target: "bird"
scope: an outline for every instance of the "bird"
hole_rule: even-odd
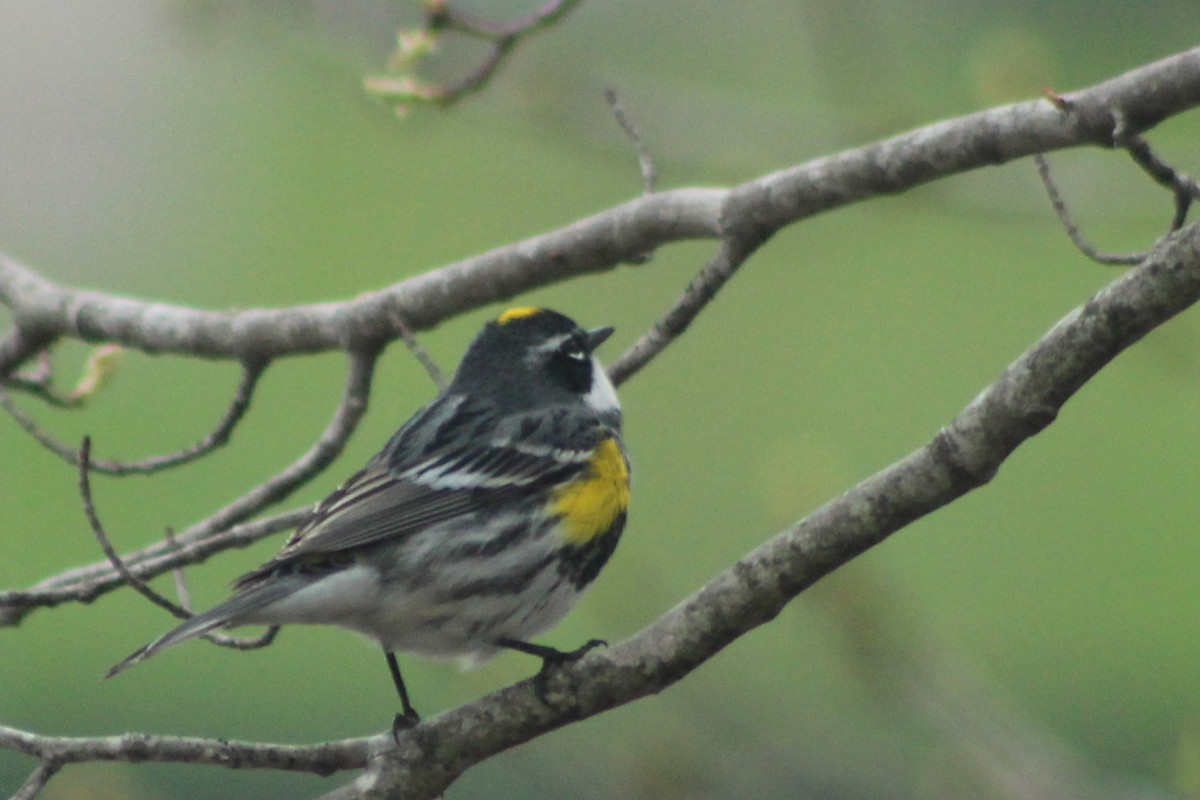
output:
[[[329,624],[365,634],[381,645],[402,707],[393,723],[394,731],[419,723],[396,659],[397,651],[478,664],[507,649],[542,658],[540,676],[554,666],[577,659],[605,642],[596,638],[569,652],[529,641],[555,625],[570,611],[610,558],[625,527],[630,494],[631,466],[622,437],[622,412],[616,391],[594,351],[614,332],[612,326],[586,330],[562,313],[541,307],[515,307],[488,321],[469,345],[449,384],[429,403],[417,411],[363,467],[311,510],[275,557],[234,581],[231,598],[194,616],[111,667],[109,678],[172,646],[215,630],[250,625]]]

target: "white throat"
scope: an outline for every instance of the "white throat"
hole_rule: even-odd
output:
[[[620,404],[615,389],[602,365],[597,358],[592,357],[592,386],[584,398],[585,401],[590,408],[599,413],[620,411]]]

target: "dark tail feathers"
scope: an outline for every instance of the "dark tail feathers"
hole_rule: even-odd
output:
[[[223,603],[191,618],[172,630],[138,650],[111,668],[104,677],[109,678],[143,661],[169,647],[229,625],[238,623],[238,619],[249,612],[258,610],[292,593],[297,588],[284,581],[272,581],[264,583],[235,595]]]

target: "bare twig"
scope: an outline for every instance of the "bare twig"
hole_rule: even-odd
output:
[[[16,324],[0,338],[0,387],[6,385],[18,367],[46,350],[61,334],[57,331],[42,325],[25,325]],[[15,311],[19,304],[15,299],[14,294],[20,293],[20,276],[5,275],[9,260],[0,253],[0,304],[7,306]],[[17,293],[11,290],[17,287]],[[4,286],[7,282],[12,286]]]
[[[51,778],[61,769],[61,765],[50,759],[43,759],[34,770],[26,781],[9,800],[33,800],[48,783]],[[0,728],[0,736],[4,732]]]
[[[16,390],[41,400],[51,407],[61,409],[77,408],[83,405],[83,400],[59,393],[48,384],[38,378],[19,372],[12,375],[2,385],[9,389]]]
[[[213,514],[178,534],[176,546],[160,542],[125,556],[124,562],[130,570],[145,580],[180,566],[197,563],[222,550],[245,546],[275,532],[295,526],[309,511],[301,509],[242,526],[238,523],[283,499],[323,470],[341,452],[365,411],[378,350],[352,353],[342,398],[332,420],[316,443],[299,459],[286,469]],[[104,561],[73,569],[42,581],[28,590],[0,592],[0,626],[17,624],[32,608],[53,606],[72,601],[87,602],[122,585],[122,579],[110,562]]]
[[[1169,230],[1173,231],[1181,229],[1185,223],[1194,198],[1190,193],[1175,192],[1175,214],[1172,220]]]
[[[345,389],[332,419],[316,443],[292,465],[178,535],[178,546],[160,542],[125,556],[125,563],[133,574],[147,580],[177,567],[196,563],[231,547],[244,547],[279,531],[294,527],[308,514],[307,510],[291,511],[253,523],[238,524],[283,499],[317,475],[340,453],[365,412],[378,350],[371,349],[351,354]],[[56,606],[65,602],[87,602],[122,585],[121,577],[106,560],[64,572],[23,591],[0,591],[0,625],[16,625],[34,608]]]
[[[644,195],[652,195],[655,190],[657,178],[651,157],[639,130],[620,102],[615,90],[610,87],[605,90],[605,98],[617,122],[631,142],[638,157]],[[632,263],[643,264],[649,262],[654,254],[654,250],[648,250],[634,258]]]
[[[242,377],[236,392],[224,416],[213,430],[195,444],[175,452],[127,462],[115,460],[95,460],[91,462],[91,471],[116,476],[136,474],[149,474],[175,467],[194,461],[227,444],[233,431],[247,410],[259,378],[265,369],[266,363],[244,363]],[[0,404],[27,433],[47,449],[72,465],[78,465],[79,450],[65,444],[38,426],[31,416],[17,406],[7,393],[0,391]]]
[[[238,651],[249,651],[264,648],[273,644],[280,631],[280,626],[269,626],[260,635],[243,637],[219,632],[210,632],[202,635],[202,638],[217,646]]]
[[[712,258],[696,276],[669,310],[616,360],[606,368],[614,384],[619,385],[642,368],[680,336],[735,272],[766,239],[763,235],[749,238],[732,237],[723,244]]]
[[[171,570],[180,607],[191,613],[193,608],[190,593],[182,567],[176,567]],[[171,548],[177,548],[178,544],[173,527],[167,526],[164,532],[164,540]]]
[[[63,409],[80,407],[84,401],[82,396],[63,395],[52,387],[53,370],[48,348],[37,353],[36,365],[31,369],[12,373],[2,385],[10,389],[17,390],[42,400],[52,407]]]
[[[1041,154],[1036,154],[1033,158],[1053,208],[1073,244],[1086,256],[1099,263],[1107,265],[1129,265],[1140,263],[1149,255],[1145,252],[1138,252],[1127,254],[1118,254],[1102,252],[1093,247],[1081,234],[1051,174],[1048,160]]]
[[[341,452],[366,411],[376,362],[380,351],[377,347],[351,352],[342,396],[330,422],[313,446],[293,464],[209,517],[178,534],[179,541],[186,545],[211,533],[225,529],[284,499],[324,470]]]
[[[119,555],[113,547],[95,508],[90,483],[90,461],[91,439],[85,435],[78,452],[79,478],[79,486],[85,513],[94,535],[108,560],[124,582],[155,605],[166,610],[177,618],[186,619],[191,616],[189,612],[172,602],[150,587],[127,568]]]
[[[439,391],[444,390],[447,384],[445,376],[429,353],[420,342],[412,329],[405,321],[402,314],[398,311],[394,311],[393,319],[404,343],[421,364],[435,384]]]
[[[496,41],[527,35],[554,24],[580,3],[580,0],[551,0],[535,11],[509,22],[497,22],[471,14],[453,5],[447,0],[426,0],[427,17],[426,24],[432,31],[450,29],[485,40]]]
[[[186,565],[201,562],[213,554],[228,549],[248,546],[278,532],[295,528],[311,511],[310,507],[295,509],[212,533],[206,537],[184,544],[169,545],[165,542],[159,542],[127,555],[123,560],[129,568],[155,575]],[[29,589],[0,591],[0,626],[18,625],[29,611],[35,608],[50,608],[69,602],[90,602],[102,594],[124,584],[109,562],[105,561],[74,568],[42,581]]]
[[[166,610],[178,619],[189,619],[192,615],[190,610],[174,603],[151,587],[128,569],[112,544],[96,510],[90,484],[90,460],[91,438],[85,436],[78,453],[80,491],[86,515],[93,532],[106,557],[124,582],[155,605]],[[205,634],[203,638],[219,646],[240,650],[249,650],[269,646],[277,636],[279,627],[270,627],[261,635],[254,637],[237,637],[215,632]],[[182,574],[175,570],[177,583],[182,585]],[[174,542],[173,535],[168,537],[168,542]]]
[[[634,148],[637,155],[641,174],[644,194],[649,195],[654,194],[657,183],[657,176],[651,156],[639,129],[620,101],[615,90],[611,87],[606,89],[604,93],[606,100],[615,119],[630,141]]]
[[[423,26],[419,31],[401,32],[398,36],[398,48],[389,60],[388,73],[368,76],[363,80],[366,90],[396,105],[398,111],[405,111],[411,103],[431,103],[448,106],[481,89],[488,83],[521,40],[554,24],[579,4],[581,0],[552,0],[531,14],[507,23],[498,23],[465,12],[446,0],[425,0],[426,13]],[[417,79],[409,72],[416,62],[434,48],[439,36],[448,30],[489,44],[487,51],[476,67],[458,81],[445,86],[431,85]]]
[[[8,392],[0,389],[0,405],[24,431],[45,448],[56,454],[65,461],[72,464],[76,463],[77,451],[73,448],[59,440],[39,426],[32,416],[19,407]],[[49,395],[37,392],[29,392],[43,399],[48,399]],[[6,385],[21,387],[21,381],[9,381]],[[66,406],[51,402],[50,404],[62,408]]]
[[[473,38],[490,41],[492,46],[482,62],[468,75],[458,82],[443,89],[439,101],[444,104],[451,104],[480,89],[487,83],[520,40],[554,24],[580,3],[580,0],[552,0],[531,14],[507,23],[498,23],[472,15],[443,0],[431,0],[427,5],[426,29],[434,34],[442,30],[453,30]]]
[[[341,770],[364,768],[374,754],[387,747],[388,736],[352,739],[309,746],[298,746],[252,743],[213,739],[133,734],[104,737],[61,737],[43,736],[0,725],[0,746],[40,759],[48,774],[31,776],[26,786],[34,782],[34,777],[40,777],[42,786],[61,766],[92,761],[153,762],[219,765],[231,769],[253,768],[314,773],[325,776]]]
[[[1183,226],[1192,202],[1200,198],[1200,185],[1191,177],[1177,170],[1155,153],[1147,140],[1136,131],[1130,130],[1123,124],[1118,124],[1114,137],[1117,144],[1127,151],[1138,166],[1159,184],[1171,190],[1175,200],[1175,213],[1169,230],[1177,230]]]

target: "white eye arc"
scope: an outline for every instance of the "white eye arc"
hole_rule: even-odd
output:
[[[590,353],[584,344],[575,337],[566,337],[560,343],[557,349],[559,354],[576,361],[587,361],[590,357]]]

